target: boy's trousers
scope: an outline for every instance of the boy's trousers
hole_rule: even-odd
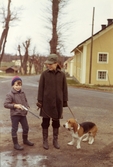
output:
[[[18,126],[20,122],[21,125],[23,130],[23,134],[28,134],[29,128],[26,116],[22,116],[16,115],[15,116],[11,116],[12,126],[12,132],[11,130],[12,137],[17,137]]]

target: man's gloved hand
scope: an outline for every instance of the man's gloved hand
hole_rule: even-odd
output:
[[[40,108],[42,108],[42,102],[37,102],[36,105]]]
[[[67,107],[68,106],[67,101],[64,101],[63,103],[63,107]]]

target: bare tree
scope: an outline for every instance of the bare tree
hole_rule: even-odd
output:
[[[9,25],[11,21],[18,20],[17,14],[18,16],[17,12],[15,13],[11,12],[11,0],[8,0],[7,10],[4,9],[6,8],[1,8],[0,10],[1,10],[0,14],[2,15],[3,19],[2,24],[3,22],[4,26],[0,39],[0,64],[1,62],[5,51],[5,47],[7,40],[8,33],[9,29]]]
[[[29,55],[29,48],[31,43],[31,39],[26,40],[23,44],[22,42],[22,46],[18,45],[18,49],[20,60],[21,66],[20,70],[21,68],[21,74],[27,74],[27,73],[31,74],[31,71],[33,67],[36,74],[38,73],[41,73],[43,68],[44,60],[45,62],[45,56],[44,59],[41,55],[40,57],[38,53],[37,55],[35,52],[36,47],[34,47],[33,52],[33,54],[31,55]],[[24,55],[21,54],[21,50],[23,50],[23,46],[25,51]]]
[[[23,43],[23,44],[25,51],[24,57],[23,60],[23,64],[22,62],[23,66],[24,74],[27,74],[27,64],[29,56],[29,50],[31,39],[29,39],[24,42],[26,43]]]
[[[58,38],[57,29],[58,18],[59,6],[60,1],[58,0],[52,0],[52,37],[50,41],[50,53],[57,53]]]
[[[36,59],[35,53],[36,47],[34,47],[33,51],[33,55],[31,56],[29,56],[29,74],[31,74],[31,69],[32,71],[33,66],[35,66],[35,57]]]
[[[31,74],[31,70],[34,65],[34,68],[36,74],[37,74],[39,70],[40,65],[39,60],[39,56],[38,55],[34,55],[33,53],[33,55],[29,57],[29,74]]]
[[[21,74],[27,74],[27,70],[29,59],[30,61],[29,56],[29,48],[31,43],[31,39],[29,37],[29,39],[22,43],[22,46],[18,45],[17,51],[18,49],[20,59],[21,67]],[[23,56],[22,56],[21,52],[22,48],[23,45],[25,52]],[[30,63],[31,65],[31,62]]]
[[[62,63],[63,65],[63,60],[64,60],[62,56],[61,58],[61,52],[60,52],[63,47],[64,47],[63,43],[63,39],[61,30],[63,29],[63,34],[65,34],[65,28],[63,28],[67,26],[67,30],[68,29],[69,23],[66,25],[67,24],[63,22],[61,18],[60,19],[62,12],[64,17],[65,13],[64,15],[63,10],[67,5],[69,2],[69,0],[68,1],[64,0],[51,0],[52,6],[51,5],[52,10],[51,12],[52,16],[51,18],[52,36],[50,42],[49,41],[50,47],[50,53],[56,53],[59,57],[59,63],[63,68]]]
[[[20,60],[20,65],[21,63],[20,71],[22,75],[23,73],[23,63],[21,51],[21,47],[22,46],[18,45],[18,49]]]
[[[61,51],[64,47],[64,43],[66,36],[67,31],[68,31],[71,26],[72,21],[66,22],[65,23],[64,19],[66,15],[65,9],[68,4],[70,1],[71,0],[66,1],[68,0],[48,0],[49,4],[50,6],[51,4],[51,8],[46,8],[46,11],[50,14],[46,16],[48,16],[48,26],[45,26],[49,29],[51,29],[51,39],[49,41],[50,49],[50,53],[56,53],[61,57],[60,55],[62,55],[61,52]],[[51,25],[49,24],[51,21]]]
[[[11,15],[10,8],[11,0],[8,0],[7,14],[6,18],[4,18],[4,20],[5,24],[4,29],[1,36],[0,43],[0,54],[1,52],[0,59],[0,63],[2,60],[5,48],[6,41],[8,33],[9,27],[9,23],[11,19]],[[3,15],[5,15],[5,12],[3,8]]]

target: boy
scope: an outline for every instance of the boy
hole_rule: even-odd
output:
[[[10,109],[10,113],[12,125],[12,130],[11,132],[12,136],[12,140],[14,144],[14,148],[17,150],[23,150],[23,147],[18,144],[17,132],[18,130],[18,124],[20,123],[22,127],[23,131],[22,138],[23,136],[23,143],[27,145],[32,146],[35,144],[33,143],[31,143],[28,139],[28,134],[29,128],[26,116],[27,115],[27,111],[23,109],[23,105],[24,106],[27,108],[29,107],[25,94],[22,90],[21,87],[22,89],[22,81],[20,77],[17,76],[13,78],[11,83],[12,87],[11,91],[6,95],[6,98],[4,103],[4,107]]]

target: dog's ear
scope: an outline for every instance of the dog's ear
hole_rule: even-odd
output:
[[[78,127],[76,122],[75,119],[72,118],[68,120],[68,124],[72,127],[74,132],[76,132]]]
[[[71,122],[69,119],[68,121],[69,125]]]
[[[74,132],[77,132],[78,125],[74,122],[73,123],[73,128]]]
[[[74,119],[72,118],[71,118],[66,121],[71,124],[72,123],[74,122]]]

